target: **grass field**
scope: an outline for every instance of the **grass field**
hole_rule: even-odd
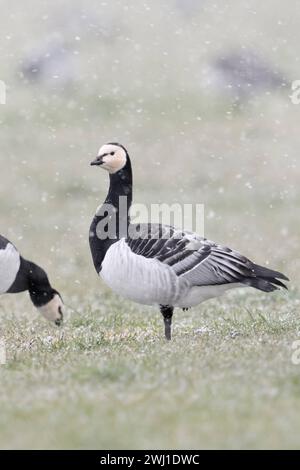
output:
[[[65,29],[57,23],[61,6],[30,0],[27,10],[14,0],[3,8],[6,20],[0,33],[1,79],[8,83],[7,104],[0,106],[0,146],[1,178],[0,193],[1,233],[11,239],[25,256],[45,266],[55,287],[61,291],[67,305],[65,325],[58,330],[36,314],[27,295],[0,297],[0,336],[7,346],[7,364],[0,366],[0,448],[300,448],[300,365],[292,364],[293,342],[300,339],[299,310],[300,261],[299,190],[300,107],[291,103],[288,89],[281,94],[263,94],[242,111],[235,111],[228,99],[206,95],[199,85],[201,69],[209,58],[238,43],[258,49],[287,72],[291,79],[299,79],[299,5],[293,1],[282,10],[281,2],[249,2],[249,10],[235,2],[214,1],[218,8],[205,4],[192,20],[175,9],[175,2],[154,2],[147,14],[136,2],[116,2],[109,8],[92,1],[64,2],[64,11],[89,12],[93,19],[113,26],[108,40],[81,26]],[[238,290],[186,312],[175,311],[173,342],[165,343],[159,310],[124,301],[108,290],[95,274],[88,247],[89,224],[95,210],[105,197],[108,182],[107,175],[88,166],[102,142],[118,140],[128,147],[134,166],[134,198],[137,203],[186,202],[205,203],[205,236],[238,250],[258,262],[282,271],[290,277],[290,290],[269,295],[250,289]],[[52,85],[28,83],[17,74],[22,56],[42,42],[43,37],[62,27],[74,51],[76,81],[63,90]],[[235,21],[233,31],[228,30],[233,8]]]

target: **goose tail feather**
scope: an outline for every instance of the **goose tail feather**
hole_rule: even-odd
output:
[[[288,289],[286,285],[278,279],[289,281],[288,277],[281,273],[259,265],[253,264],[252,268],[254,276],[246,278],[242,282],[250,286],[265,292],[271,292],[278,289],[280,287],[285,288],[283,289]]]

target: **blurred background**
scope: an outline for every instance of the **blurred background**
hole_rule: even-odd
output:
[[[128,148],[134,167],[136,202],[196,202],[206,204],[206,236],[231,245],[250,255],[254,252],[261,262],[272,260],[273,264],[288,270],[291,276],[298,272],[299,222],[296,211],[299,201],[299,169],[298,160],[300,107],[290,102],[290,82],[299,78],[298,31],[300,8],[296,1],[283,9],[281,2],[223,2],[171,0],[139,4],[135,1],[98,2],[73,0],[64,2],[30,1],[24,6],[13,0],[2,5],[3,17],[1,32],[1,78],[7,85],[7,104],[1,106],[1,208],[2,232],[13,239],[28,256],[38,247],[39,257],[68,287],[76,292],[76,285],[70,285],[74,276],[87,285],[93,276],[87,244],[88,227],[95,208],[105,198],[108,176],[89,168],[89,162],[105,141],[119,141]]]
[[[107,141],[117,141],[126,146],[132,159],[134,170],[134,200],[139,203],[190,202],[205,204],[205,236],[232,247],[262,264],[268,263],[291,277],[293,289],[300,280],[299,243],[299,191],[300,106],[291,103],[291,82],[300,78],[300,3],[292,0],[283,5],[281,1],[165,0],[142,2],[130,0],[119,1],[67,0],[63,2],[46,0],[1,1],[0,62],[0,78],[7,86],[6,105],[0,105],[0,154],[1,166],[0,207],[1,233],[11,239],[25,256],[32,258],[47,269],[55,287],[63,292],[69,303],[79,306],[86,299],[106,294],[106,289],[97,279],[90,258],[88,243],[89,224],[96,208],[105,198],[108,182],[106,174],[88,166],[100,146]],[[18,300],[1,299],[2,308],[15,308]],[[31,312],[31,305],[24,301],[24,310]]]

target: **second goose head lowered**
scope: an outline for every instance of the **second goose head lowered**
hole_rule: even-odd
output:
[[[27,291],[29,292],[31,300],[34,305],[46,319],[53,322],[58,326],[62,323],[63,317],[63,309],[64,305],[61,297],[58,291],[54,289],[50,283],[47,273],[38,265],[22,257],[16,247],[6,238],[0,235],[0,294],[15,294]]]

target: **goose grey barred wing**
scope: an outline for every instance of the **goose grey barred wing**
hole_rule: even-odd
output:
[[[227,247],[219,245],[192,232],[176,230],[172,227],[159,224],[132,224],[129,236],[126,241],[132,252],[147,258],[153,258],[171,267],[178,277],[186,281],[192,286],[204,286],[221,285],[233,283],[239,283],[251,286],[268,292],[281,287],[287,288],[279,279],[289,280],[283,274],[255,264],[239,253]]]
[[[129,236],[126,241],[132,252],[143,257],[156,259],[164,264],[169,265],[178,276],[187,272],[200,263],[210,254],[211,249],[209,245],[204,243],[204,239],[195,234],[174,229],[173,227],[159,224],[132,224],[129,228]],[[194,243],[198,243],[195,250]]]
[[[250,286],[266,292],[270,292],[275,290],[279,287],[288,288],[278,279],[289,280],[286,276],[279,272],[257,265],[241,254],[227,247],[218,245],[212,242],[207,242],[211,244],[211,251],[209,255],[204,261],[188,272],[184,273],[182,277],[186,279],[194,286],[205,286],[231,284],[234,283]]]
[[[126,241],[132,252],[143,257],[156,259],[162,263],[171,267],[173,271],[179,277],[188,273],[203,262],[211,254],[211,243],[194,233],[186,231],[177,230],[173,227],[159,224],[131,224],[129,232],[129,236]]]

